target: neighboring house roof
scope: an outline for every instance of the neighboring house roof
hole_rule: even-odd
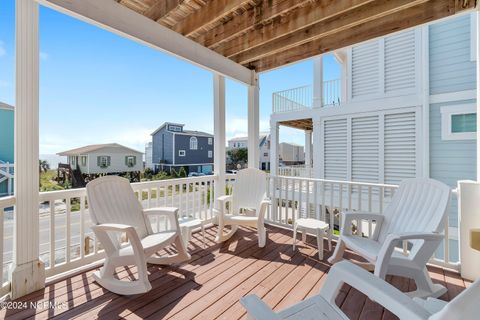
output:
[[[1,102],[0,103],[0,109],[11,110],[13,111],[14,109],[14,107],[8,104]]]
[[[170,125],[181,126],[182,128],[186,125],[183,124],[170,122],[166,122],[164,123],[151,134],[152,136],[154,135],[168,125]]]
[[[189,130],[183,130],[183,132],[174,132],[174,134],[183,134],[187,135],[198,136],[213,137],[213,135],[209,133],[199,131]]]
[[[281,142],[283,143],[279,143],[285,145],[290,145],[296,147],[304,147],[304,146],[299,144],[288,142]]]
[[[263,143],[269,138],[270,134],[268,133],[260,133],[259,138],[259,144],[261,147]],[[240,137],[235,137],[227,141],[229,142],[246,141],[248,141],[248,136],[244,136]]]
[[[143,153],[139,151],[132,149],[116,143],[112,143],[108,144],[101,144],[89,145],[82,147],[69,150],[58,153],[57,154],[57,155],[64,156],[71,156],[82,155],[86,154],[106,148],[121,148],[132,152],[139,153]]]

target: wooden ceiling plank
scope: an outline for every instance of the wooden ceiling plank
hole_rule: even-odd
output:
[[[375,0],[347,0],[343,1],[331,0],[318,0],[307,6],[301,7],[289,13],[296,18],[283,17],[285,18],[275,19],[269,24],[262,28],[252,30],[241,36],[223,43],[213,50],[227,57],[230,57],[263,44],[268,41],[272,41],[276,38],[327,19],[338,15],[369,3]],[[290,21],[288,25],[284,23],[287,19]]]
[[[286,13],[297,7],[304,5],[312,0],[305,0],[301,1],[297,0],[262,0],[259,4],[251,9],[244,12],[240,15],[236,15],[230,20],[221,24],[201,35],[195,38],[195,41],[203,45],[212,49],[224,42],[232,39],[236,36],[254,28],[264,22]]]
[[[429,1],[430,0],[398,0],[394,1],[390,0],[376,1],[322,21],[301,29],[295,32],[289,33],[281,37],[274,37],[275,39],[264,44],[230,57],[233,60],[241,64],[247,63],[289,48],[317,39],[343,31],[364,23],[370,21],[392,14]],[[275,33],[277,29],[271,31]]]
[[[343,31],[329,36],[308,42],[289,49],[258,60],[248,64],[247,67],[254,69],[258,72],[262,72],[273,69],[317,55],[356,44],[395,32],[412,27],[450,16],[465,10],[471,9],[475,6],[472,0],[465,8],[456,6],[456,0],[431,0],[431,1],[412,7],[401,12],[384,16],[376,20],[367,22],[361,25],[356,26],[353,30],[349,29]]]
[[[173,30],[187,37],[199,30],[204,26],[220,19],[236,10],[250,1],[246,0],[211,0],[204,6],[177,23],[172,28]]]
[[[183,0],[158,0],[142,14],[155,21],[157,21],[161,19],[167,15],[185,1]]]

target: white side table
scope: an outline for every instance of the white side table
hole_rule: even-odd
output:
[[[203,247],[205,250],[205,236],[204,223],[203,221],[199,219],[189,218],[179,218],[179,223],[181,230],[182,237],[185,247],[187,247],[188,243],[191,239],[192,233],[193,230],[200,227],[202,232],[203,242]]]
[[[313,231],[317,236],[317,242],[319,259],[323,261],[323,237],[328,236],[329,251],[333,250],[331,242],[332,238],[332,234],[328,224],[320,220],[309,218],[302,218],[296,220],[294,224],[293,243],[293,248],[295,251],[296,238],[297,232],[297,228],[302,234],[302,242],[306,243],[306,231]]]

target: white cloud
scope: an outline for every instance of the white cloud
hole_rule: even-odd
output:
[[[6,55],[6,51],[4,42],[2,41],[0,41],[0,57],[4,56]]]

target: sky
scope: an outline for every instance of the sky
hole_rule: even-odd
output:
[[[68,149],[90,144],[116,142],[143,152],[145,143],[152,140],[150,134],[165,121],[185,124],[185,129],[213,132],[213,77],[211,72],[154,49],[142,45],[45,7],[40,7],[40,154],[54,154]],[[260,128],[262,132],[269,131],[269,121],[272,105],[272,92],[313,84],[313,63],[311,59],[302,62],[269,72],[260,74]],[[0,101],[15,105],[14,53],[15,15],[14,0],[0,0]],[[226,122],[227,139],[245,135],[247,131],[247,87],[237,82],[226,79]],[[280,127],[280,141],[304,144],[304,133],[299,130]],[[339,78],[339,70],[332,56],[324,56],[324,80]]]

